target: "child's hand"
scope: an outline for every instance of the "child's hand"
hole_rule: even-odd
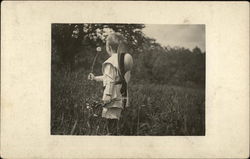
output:
[[[104,101],[104,104],[110,103],[111,101],[111,96],[107,95],[104,97],[103,103]]]
[[[88,78],[88,80],[94,80],[95,76],[93,73],[89,73]]]

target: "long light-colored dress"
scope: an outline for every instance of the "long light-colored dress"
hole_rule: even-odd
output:
[[[115,81],[118,81],[120,77],[119,78],[118,65],[118,55],[116,54],[112,54],[112,56],[107,60],[103,63],[102,72],[103,72],[103,76],[97,76],[96,79],[98,81],[103,81],[103,85],[105,88],[103,94],[103,98],[101,99],[106,100],[104,99],[108,97],[106,96],[111,96],[111,98],[112,102],[106,105],[107,106],[103,108],[102,117],[110,119],[119,119],[123,108],[122,101],[122,96],[120,91],[121,87],[121,84],[115,85]],[[128,71],[127,73],[126,71],[125,78],[126,82],[128,83],[130,79],[130,71]],[[128,96],[127,99],[126,107],[130,106],[129,105]]]

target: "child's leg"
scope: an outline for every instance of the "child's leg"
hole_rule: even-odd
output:
[[[108,134],[113,135],[117,135],[118,133],[118,123],[119,125],[118,121],[120,117],[121,113],[121,109],[119,108],[103,108],[102,117],[107,119],[107,128]]]
[[[111,135],[117,135],[117,131],[118,127],[117,128],[118,124],[118,119],[108,119],[108,134]]]

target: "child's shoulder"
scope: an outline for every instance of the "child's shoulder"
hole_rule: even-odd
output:
[[[116,68],[118,68],[118,63],[117,56],[114,55],[110,57],[103,63],[103,68],[107,66],[112,66]]]
[[[113,64],[118,62],[117,57],[117,55],[113,55],[107,59],[103,64],[107,64],[108,63]]]

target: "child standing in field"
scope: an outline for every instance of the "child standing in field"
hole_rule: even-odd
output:
[[[121,34],[117,33],[112,33],[107,37],[106,44],[106,51],[110,57],[103,63],[102,68],[103,76],[95,76],[91,72],[88,77],[89,80],[101,81],[103,82],[104,90],[102,100],[104,101],[105,105],[102,112],[102,117],[107,119],[108,135],[117,135],[118,121],[120,118],[122,110],[126,107],[128,107],[129,102],[128,101],[128,83],[130,79],[131,75],[131,70],[133,65],[133,61],[132,56],[125,51],[124,44],[124,38]]]

